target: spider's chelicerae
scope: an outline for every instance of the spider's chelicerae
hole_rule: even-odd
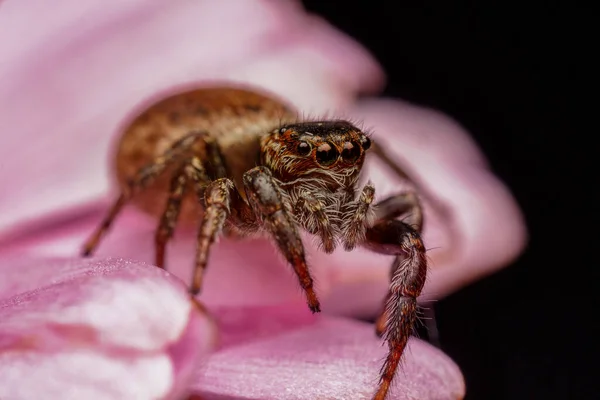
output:
[[[190,292],[194,295],[200,292],[211,246],[219,234],[244,236],[261,233],[270,235],[295,272],[312,311],[321,311],[318,297],[315,292],[299,230],[304,229],[318,238],[325,252],[330,253],[340,244],[347,251],[361,245],[376,252],[395,256],[392,266],[389,290],[383,310],[376,324],[377,334],[382,335],[389,345],[389,352],[381,371],[379,387],[373,399],[383,400],[386,396],[417,316],[417,298],[425,282],[427,266],[425,251],[421,238],[422,212],[416,196],[413,192],[399,193],[373,204],[375,189],[370,183],[360,188],[357,181],[367,153],[372,152],[401,177],[408,178],[383,149],[352,123],[342,120],[297,122],[296,114],[280,101],[252,91],[235,88],[218,87],[201,89],[175,95],[151,106],[129,124],[120,141],[116,156],[116,171],[122,192],[104,220],[85,245],[83,255],[91,255],[123,206],[129,201],[160,219],[155,238],[157,266],[164,267],[165,247],[173,233],[177,220],[192,222],[200,220],[194,272]]]

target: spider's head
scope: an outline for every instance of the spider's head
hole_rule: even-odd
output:
[[[263,164],[271,169],[276,176],[285,181],[294,180],[300,178],[321,178],[325,181],[338,186],[355,182],[362,167],[365,157],[365,151],[372,145],[369,137],[353,124],[344,120],[330,120],[328,121],[315,121],[286,124],[279,127],[263,139],[261,144]]]

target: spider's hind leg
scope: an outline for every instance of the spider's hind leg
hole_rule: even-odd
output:
[[[181,208],[182,200],[186,191],[187,177],[184,173],[185,166],[181,166],[176,171],[171,180],[169,195],[165,209],[161,217],[155,236],[155,265],[164,269],[165,252],[167,242],[172,238],[175,227]]]
[[[166,168],[180,160],[192,147],[197,141],[202,140],[206,137],[206,132],[193,132],[176,141],[165,153],[155,158],[152,162],[141,168],[133,178],[128,182],[127,186],[120,194],[101,223],[85,243],[82,250],[82,256],[88,256],[92,255],[118,215],[122,210],[125,204],[136,194],[153,183],[165,170]]]

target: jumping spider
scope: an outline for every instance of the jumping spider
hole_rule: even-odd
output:
[[[146,212],[160,218],[155,237],[156,265],[164,269],[165,248],[172,235],[178,219],[189,222],[200,219],[195,266],[190,292],[193,296],[200,292],[211,246],[219,234],[245,236],[260,232],[270,235],[295,272],[312,312],[320,312],[320,305],[306,261],[304,248],[298,231],[302,228],[319,238],[323,251],[330,253],[341,243],[347,252],[360,245],[382,254],[394,255],[387,298],[382,312],[376,323],[376,332],[388,342],[389,352],[381,371],[379,387],[373,399],[383,400],[386,396],[416,319],[417,299],[425,282],[427,267],[425,251],[420,235],[422,224],[422,212],[415,193],[405,192],[389,197],[373,205],[375,189],[370,183],[360,189],[357,182],[367,151],[371,151],[401,177],[408,179],[399,166],[368,136],[350,122],[342,120],[296,122],[296,114],[281,102],[252,91],[217,86],[175,95],[151,106],[129,125],[121,139],[116,156],[116,167],[121,193],[102,223],[86,243],[82,253],[87,256],[93,252],[123,206],[130,201]]]

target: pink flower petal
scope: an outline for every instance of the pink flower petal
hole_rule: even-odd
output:
[[[5,62],[0,65],[0,131],[12,133],[1,137],[0,158],[9,168],[0,168],[0,185],[10,188],[10,196],[0,197],[0,238],[4,252],[35,251],[48,255],[75,255],[83,240],[100,220],[105,205],[95,207],[91,202],[104,196],[110,187],[108,157],[117,127],[146,99],[157,97],[184,85],[214,79],[253,83],[282,95],[308,114],[334,110],[359,118],[392,148],[428,190],[448,206],[457,223],[457,242],[452,244],[436,214],[428,214],[425,237],[433,264],[426,289],[428,296],[437,298],[505,264],[519,253],[525,240],[522,219],[508,191],[487,171],[484,159],[462,130],[438,114],[388,101],[368,101],[352,106],[356,92],[375,89],[381,82],[381,71],[361,48],[318,19],[305,15],[295,2],[267,2],[255,0],[233,8],[225,2],[217,6],[207,1],[169,3],[134,2],[108,8],[98,2],[74,2],[71,8],[51,13],[43,13],[44,1],[35,12],[17,2],[6,3],[0,16],[0,36],[23,34],[25,46],[8,46],[0,50]],[[290,270],[266,241],[239,243],[223,240],[212,255],[204,298],[209,304],[263,304],[301,298]],[[386,290],[389,258],[358,250],[351,254],[339,251],[330,257],[320,253],[307,241],[319,290],[326,310],[374,315]],[[115,227],[98,253],[153,262],[152,235],[156,223],[128,210]],[[188,282],[194,249],[193,234],[177,236],[170,249],[168,269]],[[377,185],[378,198],[399,189],[398,182],[375,164],[366,173]],[[21,31],[25,20],[49,14],[29,32]],[[208,37],[220,40],[199,40]]]
[[[289,99],[305,115],[346,114],[360,119],[408,166],[430,193],[449,207],[456,223],[456,240],[451,242],[436,213],[429,213],[425,235],[433,259],[426,295],[436,298],[505,264],[519,253],[526,238],[522,219],[507,189],[489,172],[479,151],[458,126],[437,114],[391,101],[366,101],[354,105],[357,93],[377,90],[383,81],[381,70],[362,48],[317,18],[303,13],[298,2],[249,0],[233,6],[227,2],[129,1],[108,6],[100,0],[71,1],[50,7],[43,0],[31,0],[26,6],[16,1],[4,2],[0,16],[0,37],[20,37],[0,49],[0,131],[11,133],[0,137],[0,185],[11,190],[0,198],[0,375],[0,398],[60,397],[65,398],[175,398],[185,391],[194,369],[214,343],[212,326],[192,309],[180,281],[155,268],[122,260],[22,259],[22,255],[73,256],[104,213],[105,205],[97,203],[110,191],[110,149],[120,126],[141,104],[175,90],[212,81],[250,83]],[[213,251],[202,298],[209,304],[224,306],[286,304],[278,311],[259,309],[219,310],[218,317],[223,330],[222,347],[204,367],[195,387],[209,397],[296,398],[370,398],[385,349],[367,324],[309,316],[292,272],[267,240],[238,242],[223,239]],[[306,240],[311,262],[325,311],[374,315],[386,290],[390,259],[361,250],[325,256]],[[464,383],[456,366],[440,352],[413,339],[392,398],[455,398],[464,396]],[[157,222],[129,208],[118,221],[98,254],[153,262],[153,232]],[[194,234],[181,230],[169,248],[168,269],[188,282],[194,251]],[[395,179],[375,162],[366,174],[377,184],[378,198],[400,188]]]
[[[0,262],[0,337],[0,399],[51,398],[73,399],[78,398],[110,399],[119,398],[177,398],[187,387],[193,371],[204,355],[215,343],[213,325],[192,306],[182,284],[161,270],[143,264],[116,259],[96,260],[43,259],[3,258]]]
[[[111,5],[99,0],[82,2],[73,0],[48,9],[47,1],[7,2],[0,13],[0,37],[20,37],[0,49],[0,132],[8,132],[0,138],[0,158],[5,167],[0,169],[0,185],[11,188],[11,195],[0,198],[0,236],[6,236],[8,228],[27,230],[32,227],[23,223],[57,212],[71,212],[74,208],[105,195],[109,187],[109,157],[112,141],[119,126],[141,102],[183,86],[206,84],[214,81],[248,83],[274,91],[309,113],[319,113],[348,104],[359,91],[372,90],[382,84],[382,71],[360,46],[335,31],[322,21],[304,13],[296,2],[251,0],[238,3],[205,1],[136,1]]]
[[[212,248],[201,297],[203,303],[209,306],[270,305],[286,302],[302,303],[304,301],[296,279],[291,269],[270,241],[262,239],[235,240],[223,238]],[[39,256],[72,256],[80,250],[82,241],[97,225],[102,218],[105,206],[98,211],[70,222],[64,221],[56,224],[57,228],[50,230],[44,230],[38,235],[28,235],[21,239],[13,240],[0,247],[0,254],[18,254],[25,252]],[[119,257],[127,259],[134,259],[152,264],[154,260],[154,233],[157,224],[156,220],[131,207],[123,211],[111,232],[102,243],[97,252],[97,256]],[[168,271],[186,282],[190,282],[196,245],[195,233],[185,228],[176,233],[175,237],[169,244],[167,251],[166,267]],[[329,281],[320,278],[323,269],[313,268],[319,292],[324,296],[328,291]]]
[[[523,217],[508,189],[489,170],[482,155],[463,129],[444,115],[399,101],[385,99],[359,101],[349,113],[373,132],[374,139],[381,143],[415,177],[419,184],[449,211],[455,227],[451,231],[427,201],[423,199],[426,211],[424,239],[430,261],[430,266],[423,298],[437,299],[506,265],[520,254],[526,242],[527,234]],[[352,257],[339,251],[331,257],[316,252],[313,262],[317,265],[328,263],[332,292],[325,302],[324,308],[347,314],[373,316],[380,307],[389,282],[390,257],[377,256],[363,250],[353,251]],[[376,188],[376,200],[403,190],[403,186],[397,177],[381,163],[375,161],[366,167],[365,176],[372,180]]]
[[[370,399],[375,391],[382,360],[386,354],[386,348],[375,335],[372,325],[338,318],[310,316],[304,308],[260,309],[244,308],[236,310],[220,310],[216,315],[223,332],[224,346],[210,357],[194,386],[203,400],[234,399],[242,398],[257,399]],[[465,385],[459,369],[447,356],[427,343],[413,338],[409,343],[401,369],[395,380],[389,399],[461,399],[465,393]],[[238,336],[241,330],[245,333],[243,337]],[[233,334],[234,340],[227,340]]]

